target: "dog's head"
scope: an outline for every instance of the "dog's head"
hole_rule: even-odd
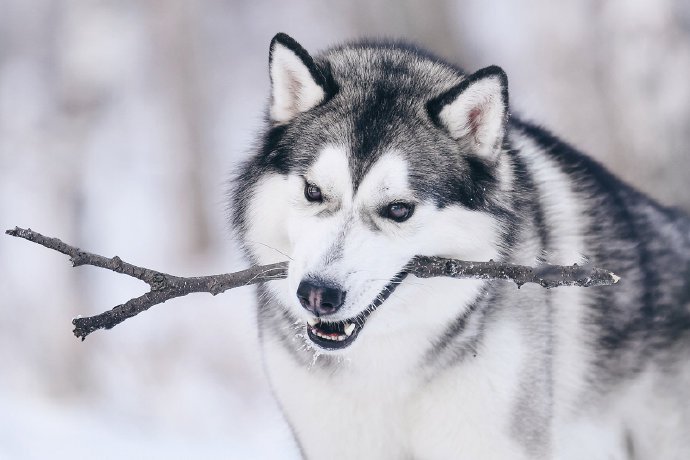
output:
[[[332,49],[314,59],[290,37],[278,33],[270,45],[271,97],[268,118],[270,127],[264,135],[260,152],[248,162],[238,181],[235,198],[235,220],[252,261],[264,264],[290,258],[288,280],[271,283],[269,290],[293,318],[304,323],[310,340],[325,351],[345,348],[354,342],[372,314],[383,302],[402,302],[398,295],[387,300],[404,278],[403,267],[414,255],[434,255],[484,261],[498,255],[499,222],[489,210],[493,196],[500,192],[501,160],[507,117],[507,80],[502,70],[492,66],[467,77],[449,65],[403,46],[358,44]],[[415,320],[398,314],[399,322],[410,327]]]

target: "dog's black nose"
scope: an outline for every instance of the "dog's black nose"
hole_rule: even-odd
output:
[[[304,308],[318,316],[333,314],[343,305],[345,297],[345,292],[333,286],[311,280],[304,280],[300,282],[297,291],[297,296],[301,304]]]

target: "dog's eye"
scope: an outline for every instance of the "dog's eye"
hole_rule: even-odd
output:
[[[408,203],[400,202],[395,202],[389,204],[385,209],[384,213],[384,217],[388,218],[397,222],[401,222],[405,221],[410,218],[413,213],[414,209],[414,205]]]
[[[311,202],[319,202],[323,201],[323,197],[320,188],[312,184],[307,183],[305,186],[304,193],[307,200]]]

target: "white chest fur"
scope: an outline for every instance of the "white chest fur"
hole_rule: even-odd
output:
[[[526,458],[511,434],[512,413],[525,347],[513,324],[495,324],[493,332],[475,357],[462,364],[445,369],[425,369],[420,354],[413,349],[400,349],[401,343],[373,343],[357,350],[371,355],[367,358],[355,354],[329,373],[317,366],[306,368],[297,364],[281,345],[270,341],[264,344],[267,368],[277,397],[298,439],[307,458],[358,459],[373,459]]]

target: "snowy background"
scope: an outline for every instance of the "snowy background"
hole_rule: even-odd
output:
[[[690,209],[690,2],[679,0],[548,1],[325,1],[0,0],[0,229],[25,226],[104,255],[118,255],[130,262],[184,275],[231,271],[244,267],[227,227],[225,207],[226,180],[251,147],[252,134],[260,124],[268,92],[267,55],[269,41],[277,31],[287,32],[313,52],[343,40],[366,36],[397,37],[417,42],[470,70],[497,63],[509,74],[513,110],[552,129],[660,201]],[[71,269],[66,257],[32,244],[0,234],[0,459],[91,458],[213,459],[296,458],[295,446],[269,394],[258,355],[251,288],[245,288],[216,297],[197,295],[168,302],[108,332],[96,332],[82,344],[71,335],[72,316],[96,314],[145,291],[145,284],[96,268]]]

